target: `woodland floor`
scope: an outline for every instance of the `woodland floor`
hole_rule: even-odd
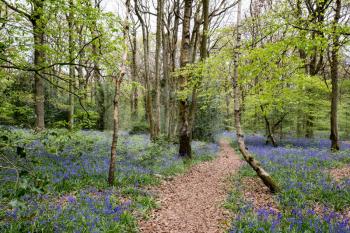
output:
[[[148,233],[154,232],[161,233],[183,233],[208,232],[212,233],[223,232],[230,227],[229,213],[222,206],[226,199],[230,186],[229,177],[233,174],[238,171],[242,162],[231,147],[228,142],[224,140],[220,142],[220,149],[219,156],[214,160],[197,165],[190,169],[188,172],[169,181],[164,181],[162,184],[151,191],[155,193],[160,203],[160,208],[154,210],[149,220],[140,221],[140,226],[141,232]]]

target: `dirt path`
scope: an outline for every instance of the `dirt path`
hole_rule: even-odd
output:
[[[238,171],[241,161],[234,151],[226,141],[221,141],[219,156],[215,160],[196,165],[190,171],[183,175],[175,177],[173,180],[162,183],[155,191],[159,197],[160,203],[160,209],[155,210],[148,221],[144,221],[140,222],[140,226],[141,232],[148,233],[213,233],[222,232],[229,227],[228,215],[221,205],[224,203],[228,193],[230,185],[227,178],[233,173]]]

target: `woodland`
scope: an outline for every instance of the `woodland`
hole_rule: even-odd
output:
[[[0,0],[0,232],[144,232],[148,233],[285,232],[350,232],[350,0]]]

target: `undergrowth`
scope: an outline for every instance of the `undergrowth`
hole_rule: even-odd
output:
[[[254,206],[243,199],[242,195],[245,191],[242,185],[242,180],[248,177],[253,177],[259,179],[251,168],[246,165],[242,167],[234,181],[235,187],[227,201],[225,206],[232,211],[235,215],[230,232],[325,232],[350,232],[349,220],[345,213],[349,210],[350,204],[350,181],[347,179],[337,182],[331,178],[327,171],[331,168],[343,166],[349,164],[349,148],[345,146],[343,151],[338,153],[331,153],[328,149],[328,145],[326,141],[314,140],[306,142],[296,139],[285,140],[280,147],[276,148],[265,145],[262,137],[255,136],[246,138],[246,142],[249,149],[278,183],[283,190],[274,197],[279,210],[277,211],[271,208],[262,208],[254,210]]]
[[[147,135],[130,135],[120,132],[117,150],[115,187],[107,187],[107,179],[110,151],[110,133],[87,131],[48,130],[42,133],[35,133],[29,130],[17,129],[13,128],[9,129],[2,128],[0,138],[0,163],[1,167],[0,178],[2,185],[0,192],[0,232],[138,232],[137,218],[147,217],[150,210],[157,206],[153,196],[144,187],[159,184],[161,179],[184,172],[195,163],[211,159],[216,155],[217,145],[198,142],[193,142],[194,159],[189,163],[184,163],[177,155],[177,147],[162,141],[151,143]]]

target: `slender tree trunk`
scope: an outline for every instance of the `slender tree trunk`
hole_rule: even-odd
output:
[[[201,41],[200,54],[201,60],[205,60],[207,57],[207,44],[208,38],[209,20],[209,0],[202,0],[203,10],[203,29]]]
[[[108,180],[108,183],[111,187],[114,183],[115,174],[116,156],[117,152],[116,150],[118,140],[119,122],[119,109],[120,89],[121,83],[126,73],[127,60],[128,50],[127,38],[129,30],[129,24],[128,19],[129,21],[130,5],[130,0],[126,0],[126,12],[125,21],[123,27],[124,50],[122,56],[122,61],[120,69],[119,77],[113,77],[114,79],[115,91],[113,105],[114,103],[113,120],[113,130],[110,161]]]
[[[92,43],[93,67],[92,86],[90,92],[90,100],[91,104],[95,103],[98,115],[98,119],[97,124],[98,129],[102,131],[106,128],[105,119],[106,110],[105,103],[106,96],[101,78],[100,71],[100,63],[99,56],[101,53],[99,43],[100,45],[100,40],[98,39]],[[97,37],[98,33],[98,23],[95,19],[90,26],[89,29],[93,38]],[[100,4],[95,4],[94,8],[95,7],[97,11],[100,11]],[[88,84],[88,79],[86,82],[86,87]]]
[[[74,90],[75,80],[75,66],[71,65],[69,67],[69,101],[68,122],[68,128],[71,129],[73,128],[74,120],[74,95],[72,94]],[[73,51],[74,53],[74,47],[73,34],[74,30],[73,17],[73,0],[69,0],[69,14],[67,19],[68,23],[69,37],[69,60],[71,63],[74,57]]]
[[[170,126],[170,84],[169,59],[169,35],[165,33],[163,28],[162,32],[163,32],[162,38],[163,36],[163,41],[162,39],[163,45],[163,69],[165,84],[164,93],[165,99],[164,104],[165,102],[164,115],[164,125],[163,129],[165,130],[161,131],[166,135],[168,135],[169,130]]]
[[[299,117],[299,119],[302,118],[305,123],[305,137],[308,138],[313,138],[314,136],[314,116],[313,111],[314,107],[313,103],[308,103],[307,106],[307,111],[304,117]],[[312,73],[310,73],[315,71],[316,70],[312,69],[313,66],[309,64],[308,63],[307,55],[305,51],[303,49],[299,49],[299,54],[301,59],[304,61],[305,65],[305,72],[313,76],[317,74]],[[298,133],[301,133],[300,126],[299,124],[298,127]],[[312,91],[307,89],[305,92],[308,93]]]
[[[41,66],[44,60],[44,53],[41,47],[44,43],[44,27],[42,21],[43,8],[44,0],[34,0],[33,3],[33,7],[32,20],[34,39],[34,66],[37,70]],[[34,78],[34,89],[35,109],[36,119],[35,126],[36,130],[40,131],[45,128],[45,109],[44,104],[45,100],[44,87],[44,80],[40,77],[38,73],[35,73]]]
[[[174,138],[178,136],[177,129],[180,121],[176,118],[179,114],[179,109],[177,106],[176,92],[178,85],[177,80],[172,74],[169,78],[169,106],[170,104],[169,113],[170,116],[168,138]],[[180,0],[176,0],[174,3],[174,25],[171,31],[171,36],[169,35],[170,64],[170,72],[174,72],[176,68],[176,64],[178,47],[178,37],[180,21],[180,12],[181,8],[180,4]]]
[[[190,41],[190,45],[191,51],[190,50],[191,56],[190,62],[192,63],[195,63],[197,56],[197,50],[199,46],[198,47],[201,38],[199,34],[200,34],[200,27],[202,20],[201,9],[201,5],[198,5],[193,17],[194,19],[194,24],[191,35]]]
[[[134,28],[132,36],[132,45],[133,43],[132,50],[132,68],[131,66],[132,72],[132,81],[135,82],[137,81],[137,62],[136,58],[137,54],[137,33],[136,28]],[[131,118],[133,121],[137,120],[138,116],[138,93],[137,86],[133,84],[131,96]]]
[[[97,76],[95,72],[95,82],[97,83],[96,94],[96,104],[98,116],[97,126],[100,131],[104,131],[107,127],[105,123],[106,108],[105,104],[105,100],[106,98],[103,84],[98,75]],[[97,65],[96,68],[99,69],[98,64],[95,65]]]
[[[308,113],[306,116],[306,132],[305,137],[308,138],[313,138],[314,136],[314,117],[312,113]]]
[[[270,141],[273,146],[276,147],[277,147],[277,145],[273,132],[270,122],[267,117],[268,116],[264,115],[265,124],[266,124],[267,135],[266,144],[270,143],[268,142]]]
[[[203,14],[202,19],[203,17],[203,28],[202,35],[200,39],[201,40],[200,47],[200,58],[203,63],[207,57],[207,42],[208,38],[209,20],[209,0],[202,0]],[[195,119],[195,114],[197,106],[197,90],[201,83],[199,82],[198,84],[194,86],[192,93],[192,100],[190,110],[190,120],[191,138],[192,136],[192,131]],[[199,39],[199,27],[201,20],[199,20],[195,22],[198,24],[198,29],[194,32],[196,37],[198,37],[195,41]],[[196,43],[194,43],[193,49],[192,62],[195,62],[196,48]]]
[[[302,135],[302,129],[303,117],[301,112],[300,111],[300,110],[297,111],[296,122],[296,133],[297,137],[301,137]]]
[[[117,148],[118,139],[119,123],[119,109],[120,89],[121,82],[120,77],[114,77],[115,92],[114,96],[114,100],[113,123],[113,129],[112,140],[111,151],[110,162],[108,179],[108,183],[111,187],[114,183],[115,171]]]
[[[145,110],[144,116],[144,120],[147,122],[149,122],[149,118],[147,110],[147,91],[143,90],[143,106]]]
[[[238,75],[239,59],[241,44],[240,22],[241,14],[241,0],[238,0],[237,26],[236,31],[237,35],[236,42],[236,46],[234,54],[234,73],[232,79],[233,88],[234,92],[234,113],[235,123],[237,138],[239,146],[239,149],[245,160],[256,172],[266,186],[269,187],[270,191],[274,193],[279,191],[279,187],[268,173],[264,170],[260,164],[250,153],[246,147],[244,140],[244,135],[241,126],[241,120],[240,115],[241,117],[240,89],[238,85]]]
[[[102,131],[106,128],[105,119],[106,112],[105,101],[106,97],[105,96],[105,92],[104,88],[99,72],[100,66],[99,68],[98,54],[99,54],[98,50],[98,46],[95,45],[97,44],[93,44],[92,48],[92,52],[94,55],[95,59],[93,63],[94,65],[93,78],[95,91],[90,94],[95,95],[96,106],[98,115],[98,120],[97,125],[98,123],[98,129]]]
[[[157,0],[157,19],[156,40],[156,45],[155,64],[155,68],[156,94],[156,102],[155,100],[156,110],[155,125],[154,132],[156,137],[159,137],[160,132],[161,120],[161,106],[160,97],[161,93],[160,84],[160,64],[161,66],[160,57],[160,52],[162,43],[162,39],[163,19],[163,13],[164,9],[163,5],[163,0]],[[165,56],[164,53],[163,56]]]
[[[188,97],[186,97],[179,100],[179,113],[180,123],[179,144],[180,142],[179,149],[179,156],[186,158],[192,158],[191,143],[191,129],[189,128],[190,120],[190,109]],[[190,59],[190,54],[191,50],[190,43],[190,23],[192,12],[192,4],[193,0],[184,0],[185,5],[184,8],[183,26],[182,33],[181,54],[180,57],[180,66],[183,68],[189,63]],[[180,90],[184,90],[186,88],[187,82],[188,77],[181,75],[179,79]]]
[[[152,97],[151,90],[150,77],[149,58],[150,54],[149,53],[149,34],[146,23],[145,22],[140,14],[139,8],[138,5],[137,0],[135,0],[135,12],[141,24],[143,41],[144,65],[144,75],[146,90],[146,109],[145,109],[149,123],[150,133],[151,139],[152,141],[156,139],[156,137],[154,127],[154,123],[152,105]]]
[[[339,63],[338,58],[339,49],[340,45],[339,40],[339,33],[337,32],[337,28],[340,17],[341,9],[341,0],[336,0],[335,13],[333,25],[333,46],[331,54],[331,81],[332,85],[331,100],[331,114],[330,121],[331,131],[330,136],[331,144],[331,148],[333,151],[337,151],[341,148],[339,146],[338,129],[338,119],[337,121],[338,107],[339,90],[338,83],[338,67]]]
[[[273,126],[271,126],[270,122],[265,112],[264,111],[264,107],[261,105],[260,107],[262,112],[264,116],[265,123],[266,129],[266,135],[267,139],[266,140],[266,144],[270,143],[268,142],[270,141],[273,146],[276,147],[277,147],[277,145],[276,141],[274,137],[274,131]]]
[[[225,94],[226,92],[225,99],[225,105],[226,111],[225,122],[225,126],[226,130],[230,130],[232,125],[232,117],[230,111],[230,103],[229,86],[229,81],[227,80],[225,80]]]
[[[344,137],[347,139],[349,139],[350,137],[350,96],[347,96],[345,100],[345,129],[345,133]]]

